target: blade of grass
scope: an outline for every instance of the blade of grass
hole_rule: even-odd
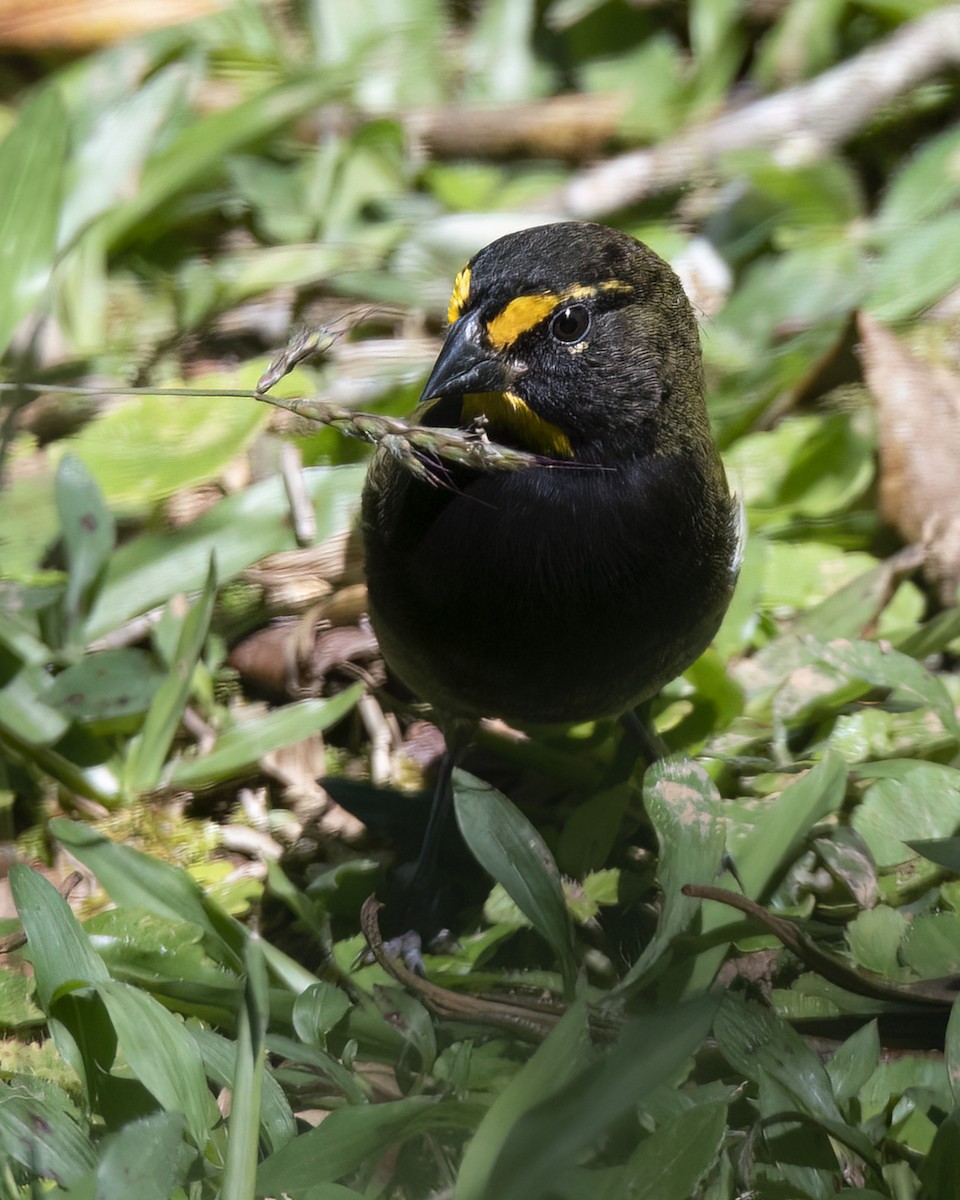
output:
[[[245,956],[246,978],[242,1004],[239,1010],[234,1077],[232,1083],[231,1109],[227,1124],[227,1140],[226,1159],[221,1188],[223,1200],[252,1200],[256,1193],[256,1174],[265,1055],[264,1040],[269,1012],[266,969],[258,937],[252,935],[247,939]]]
[[[140,733],[132,743],[124,772],[124,783],[129,794],[133,795],[154,789],[159,781],[171,745],[191,691],[193,672],[202,651],[212,615],[217,583],[215,560],[211,557],[203,590],[184,620],[174,661],[167,677],[156,693]]]

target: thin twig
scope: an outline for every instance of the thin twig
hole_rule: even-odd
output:
[[[868,975],[850,968],[839,959],[823,950],[800,930],[795,923],[775,915],[741,894],[713,886],[688,884],[681,889],[684,895],[695,898],[716,901],[745,913],[773,934],[809,969],[829,982],[849,992],[885,1002],[899,1004],[905,1003],[939,1007],[950,1006],[960,993],[960,977],[924,981],[913,984],[895,984],[875,975]]]

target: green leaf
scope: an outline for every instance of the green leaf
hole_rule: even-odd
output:
[[[951,837],[960,823],[960,770],[933,763],[913,763],[908,770],[901,769],[895,776],[879,779],[867,789],[851,817],[851,823],[867,844],[878,866],[882,868],[905,862],[914,856],[907,843],[918,838],[928,840]]]
[[[353,75],[349,70],[328,69],[320,73],[312,71],[299,78],[289,78],[246,99],[192,121],[149,160],[139,180],[135,195],[125,203],[115,206],[104,222],[104,236],[108,243],[115,245],[129,235],[137,224],[159,209],[178,193],[196,186],[201,180],[220,169],[226,156],[244,145],[269,135],[305,113],[312,112],[341,92]]]
[[[490,1195],[489,1180],[503,1147],[520,1117],[560,1089],[587,1065],[592,1056],[584,1004],[576,1003],[570,1006],[542,1044],[491,1105],[465,1151],[458,1175],[454,1200],[483,1200]]]
[[[668,951],[675,939],[700,919],[703,907],[700,901],[683,896],[681,889],[686,883],[714,884],[721,869],[725,840],[719,793],[702,767],[692,760],[669,758],[655,763],[648,769],[644,781],[644,805],[657,836],[660,852],[657,875],[663,896],[663,907],[654,936],[616,990],[631,993],[643,986],[655,966]],[[711,978],[719,963],[714,958],[722,958],[724,948],[720,947],[705,970]]]
[[[549,1194],[586,1150],[595,1147],[600,1135],[633,1106],[660,1087],[676,1080],[707,1035],[719,1004],[715,997],[703,997],[674,1007],[655,1011],[626,1023],[616,1043],[570,1079],[555,1094],[521,1115],[508,1135],[491,1174],[487,1195],[502,1200],[539,1200]]]
[[[942,681],[912,657],[875,642],[857,641],[838,639],[819,646],[810,638],[807,644],[818,660],[847,677],[863,681],[871,686],[893,689],[897,696],[909,701],[917,708],[930,708],[937,714],[947,732],[960,740],[960,727],[952,701]]]
[[[5,180],[0,192],[0,356],[5,351],[20,320],[31,312],[47,285],[54,261],[67,147],[67,124],[65,111],[55,87],[47,87],[29,100],[22,108],[12,130],[0,146],[0,179]]]
[[[780,872],[796,855],[810,831],[817,823],[839,809],[844,799],[847,777],[846,765],[838,754],[828,751],[820,762],[767,803],[752,829],[737,839],[731,839],[730,848],[747,896],[757,899],[767,890]]]
[[[960,127],[955,126],[926,143],[906,160],[905,165],[895,174],[878,210],[876,220],[877,229],[892,240],[913,229],[918,223],[947,210],[960,194]]]
[[[31,1178],[55,1180],[62,1187],[71,1187],[94,1167],[96,1154],[87,1134],[61,1109],[40,1099],[15,1093],[14,1086],[0,1082],[0,1161],[16,1163],[30,1173]]]
[[[854,1098],[866,1084],[879,1064],[880,1056],[880,1043],[876,1021],[871,1021],[855,1032],[835,1051],[826,1064],[826,1069],[835,1098],[839,1104],[844,1104]]]
[[[835,1100],[827,1072],[814,1052],[807,1047],[798,1033],[768,1008],[739,999],[727,992],[713,1027],[719,1050],[733,1068],[758,1083],[765,1077],[775,1082],[784,1093],[791,1098],[796,1109],[814,1118],[842,1123],[842,1118]]]
[[[300,993],[295,999],[293,1013],[293,1026],[299,1038],[309,1045],[321,1047],[325,1046],[326,1036],[346,1014],[351,1006],[350,1000],[343,990],[329,983],[320,981]]]
[[[942,297],[960,282],[960,212],[952,211],[926,221],[899,228],[884,248],[876,267],[872,287],[865,306],[879,321],[889,323],[899,321],[915,315]]]
[[[43,876],[21,863],[15,863],[10,871],[10,881],[14,900],[30,947],[38,998],[41,1006],[48,1015],[57,996],[72,988],[109,982],[109,973],[78,924],[67,902]]]
[[[266,970],[259,937],[252,934],[247,940],[245,957],[246,977],[242,1003],[239,1011],[234,1075],[231,1087],[231,1109],[227,1127],[227,1150],[221,1190],[224,1200],[246,1200],[254,1195],[258,1154],[261,1100],[265,1070],[264,1036],[269,1016]]]
[[[203,591],[191,608],[183,622],[175,658],[167,677],[156,693],[140,734],[131,744],[124,775],[127,788],[133,794],[152,790],[157,784],[192,689],[193,673],[204,645],[213,611],[217,582],[215,562],[211,559]]]
[[[32,667],[22,668],[4,651],[0,651],[0,730],[28,747],[51,746],[63,736],[69,725],[68,719],[37,694],[46,687],[46,677],[42,669]]]
[[[136,648],[121,648],[88,655],[79,662],[69,666],[52,680],[42,693],[42,700],[69,719],[96,726],[141,715],[148,709],[164,677],[150,654]]]
[[[105,578],[83,632],[84,640],[91,641],[178,594],[200,591],[208,574],[211,558],[215,554],[220,578],[224,582],[268,554],[297,547],[291,522],[289,502],[280,479],[273,477],[224,500],[198,520],[181,530],[141,536],[122,547],[110,559]],[[365,467],[309,468],[302,473],[317,519],[317,542],[347,528],[356,507],[365,474]]]
[[[126,846],[112,842],[90,826],[62,818],[53,818],[48,826],[51,834],[91,871],[116,905],[141,907],[162,917],[190,922],[204,930],[207,952],[236,970],[240,968],[240,955],[246,935],[241,925],[205,894],[196,881],[185,871]]]
[[[900,960],[921,979],[937,979],[960,975],[960,915],[953,911],[916,914],[909,925],[899,953]]]
[[[550,852],[538,831],[504,796],[488,784],[458,769],[454,774],[454,797],[457,820],[465,841],[479,863],[501,885],[536,929],[551,946],[559,959],[567,987],[571,986],[576,973],[570,921],[564,899],[559,872]]]
[[[296,1136],[297,1126],[290,1105],[280,1085],[271,1073],[263,1072],[260,1104],[260,1137],[269,1152],[277,1150]],[[206,1076],[221,1087],[231,1087],[236,1074],[237,1043],[192,1022],[188,1030],[196,1043],[202,1057]]]
[[[183,1114],[192,1137],[198,1146],[204,1146],[216,1115],[207,1085],[201,1057],[195,1043],[181,1022],[149,994],[126,984],[110,980],[97,983],[97,991],[106,1008],[127,1062],[137,1079],[167,1111]]]
[[[205,374],[188,381],[199,396],[160,396],[145,394],[118,399],[68,441],[70,456],[79,458],[98,482],[108,502],[116,510],[127,514],[143,513],[182,489],[218,479],[233,460],[247,449],[268,420],[269,410],[250,399],[205,397],[203,390],[254,387],[260,364],[247,364],[237,371]],[[167,447],[166,452],[158,455],[157,446]]]
[[[477,1120],[477,1106],[462,1102],[438,1101],[424,1095],[376,1104],[352,1106],[335,1110],[317,1127],[297,1137],[261,1163],[257,1176],[257,1195],[273,1196],[283,1192],[297,1193],[322,1183],[334,1182],[379,1158],[388,1147],[399,1144],[420,1133],[470,1129]]]
[[[960,836],[951,838],[929,839],[924,840],[914,839],[904,842],[907,846],[921,856],[955,874],[960,875]]]
[[[265,716],[239,724],[219,738],[208,752],[199,757],[179,760],[170,773],[169,782],[172,787],[193,789],[205,787],[247,772],[256,765],[265,754],[300,741],[335,724],[353,708],[363,692],[363,684],[359,682],[326,700],[311,699],[284,705]]]
[[[927,1157],[920,1169],[921,1187],[918,1200],[952,1200],[960,1194],[960,1107],[956,1107],[946,1118],[939,1127]]]
[[[55,480],[55,495],[63,535],[68,571],[68,581],[63,603],[69,629],[73,630],[88,608],[92,592],[114,548],[116,527],[95,479],[81,460],[69,453],[60,461]]]
[[[701,1178],[716,1162],[722,1147],[726,1129],[727,1103],[699,1104],[661,1125],[649,1136],[645,1138],[631,1156],[627,1164],[625,1193],[633,1200],[689,1200]]]
[[[104,1137],[99,1149],[99,1160],[96,1167],[96,1200],[128,1200],[135,1195],[138,1200],[168,1200],[178,1187],[185,1183],[192,1156],[183,1139],[183,1118],[176,1112],[157,1112],[147,1117],[132,1121],[117,1132]]]
[[[960,997],[952,1006],[947,1028],[945,1040],[945,1056],[951,1092],[956,1105],[960,1105]]]

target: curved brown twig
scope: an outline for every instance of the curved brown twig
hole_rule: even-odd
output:
[[[854,970],[832,955],[824,951],[803,933],[792,921],[776,916],[742,894],[713,886],[688,884],[681,889],[685,896],[716,901],[745,913],[770,932],[814,973],[849,992],[886,1002],[918,1004],[941,1008],[952,1005],[960,991],[960,978],[954,977],[911,984],[897,984]]]

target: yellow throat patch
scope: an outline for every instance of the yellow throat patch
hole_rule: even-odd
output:
[[[566,434],[556,426],[540,417],[516,393],[502,392],[468,394],[463,397],[462,416],[464,424],[485,417],[491,439],[505,438],[515,442],[530,452],[556,458],[573,458],[572,447]]]

